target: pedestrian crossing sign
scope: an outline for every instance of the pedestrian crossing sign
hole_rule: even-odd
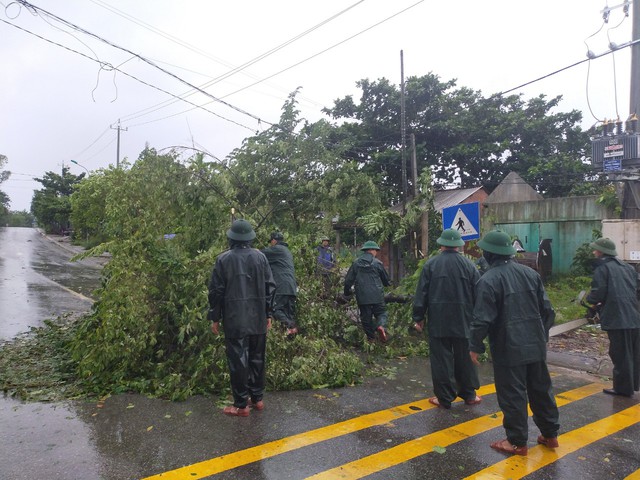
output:
[[[479,206],[479,202],[472,202],[474,203],[461,204],[446,208],[442,211],[444,229],[450,228],[456,230],[460,233],[463,240],[471,240],[480,238]]]

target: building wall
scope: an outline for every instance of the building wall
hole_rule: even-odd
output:
[[[575,252],[580,245],[592,241],[592,231],[602,229],[602,220],[613,216],[611,211],[596,203],[597,196],[558,198],[536,201],[486,204],[481,222],[483,232],[498,228],[513,236],[518,236],[526,252],[537,252],[541,241],[545,239],[551,239],[552,265],[554,274],[569,273]]]

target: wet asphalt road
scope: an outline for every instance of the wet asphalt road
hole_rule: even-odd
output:
[[[114,396],[99,402],[24,403],[7,398],[0,400],[0,480],[13,480],[182,478],[253,479],[354,478],[384,479],[467,478],[481,472],[480,478],[581,479],[625,478],[640,470],[640,399],[614,398],[601,393],[608,380],[559,366],[551,366],[561,414],[561,448],[554,453],[534,443],[539,431],[530,421],[529,457],[507,457],[490,449],[488,443],[505,437],[493,388],[490,364],[481,366],[482,404],[474,406],[456,405],[450,410],[435,409],[425,400],[431,393],[428,360],[420,358],[390,361],[388,376],[366,379],[362,385],[339,389],[266,393],[266,409],[244,418],[225,417],[211,398],[197,397],[178,403],[129,395]],[[0,310],[10,327],[0,326],[3,335],[28,329],[56,311],[51,303],[59,303],[77,313],[89,307],[89,300],[63,289],[56,290],[47,273],[71,287],[76,276],[95,275],[95,266],[70,266],[64,259],[65,249],[32,231],[12,232],[18,229],[0,229]],[[20,294],[30,301],[20,309]],[[5,313],[9,310],[21,317],[16,320]],[[56,301],[39,297],[51,293]],[[6,252],[21,252],[12,259]],[[87,288],[88,280],[83,280],[80,287]]]
[[[77,262],[69,262],[72,251],[62,242],[44,237],[37,229],[23,228],[0,228],[0,302],[3,320],[0,324],[0,340],[12,338],[18,334],[29,330],[31,326],[41,326],[43,320],[71,313],[82,313],[90,310],[92,303],[90,292],[98,286],[100,275],[99,265],[94,258]]]

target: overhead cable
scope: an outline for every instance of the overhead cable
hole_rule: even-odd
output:
[[[307,35],[342,15],[364,1],[360,0],[346,8],[299,34],[262,54],[259,55],[239,66],[233,68],[227,72],[212,79],[200,86],[200,88],[205,88],[213,85],[234,75],[250,66],[255,64]],[[169,100],[122,117],[127,120],[131,120],[152,112],[176,102],[176,100]],[[185,97],[193,94],[193,91],[188,91],[183,94]],[[220,98],[225,98],[227,95]]]
[[[254,129],[238,122],[225,117],[201,106],[180,97],[166,90],[145,81],[135,76],[117,68],[105,62],[93,58],[85,54],[41,36],[29,30],[19,26],[0,18],[0,21],[4,23],[36,37],[40,39],[86,58],[99,64],[103,67],[118,71],[124,75],[134,80],[168,95],[172,96],[203,110],[221,119],[239,126],[253,132],[255,131]],[[259,123],[261,121],[258,117]]]
[[[520,85],[512,88],[508,90],[502,91],[494,95],[498,96],[507,94],[552,76],[569,69],[588,61],[608,55],[613,53],[624,48],[630,47],[639,43],[640,43],[640,39],[631,41],[623,43],[625,44],[616,45],[616,49],[607,51],[600,54],[595,55],[591,58],[584,59],[567,66],[554,71],[550,73],[537,78]]]
[[[220,98],[225,98],[250,88],[283,73],[304,63],[350,40],[382,24],[391,19],[424,2],[424,0],[420,0],[406,8],[388,17],[345,39],[292,65],[286,68],[257,81],[225,95]],[[142,123],[143,124],[150,123],[161,120],[190,111],[191,109],[168,116]],[[212,101],[201,104],[204,105],[208,105]]]
[[[229,103],[205,91],[185,80],[179,76],[161,67],[145,57],[126,48],[118,45],[102,37],[57,16],[43,9],[24,0],[15,0],[20,4],[32,10],[48,16],[75,30],[85,34],[112,47],[128,53],[132,55],[156,69],[160,71],[215,101],[220,103],[240,113],[250,117],[260,122],[263,122],[269,125],[274,125],[264,120],[259,117]]]
[[[94,141],[81,151],[72,156],[72,158],[77,158],[79,157],[85,152],[99,141],[106,133],[110,131],[110,128],[106,128]]]
[[[225,95],[225,98],[240,92],[272,78],[300,65],[354,38],[384,23],[424,2],[426,0],[419,0],[419,1],[400,11],[349,37],[345,38],[345,39],[298,62],[288,67],[249,85]]]
[[[615,54],[612,54],[613,82],[615,109],[618,120],[620,117],[618,109],[617,83],[616,69]],[[627,18],[629,14],[628,8],[628,4],[625,4],[625,15],[619,23],[614,27],[607,29],[607,38],[609,41],[610,48],[614,53],[616,46],[611,40],[610,35],[611,31],[616,29],[624,23]]]

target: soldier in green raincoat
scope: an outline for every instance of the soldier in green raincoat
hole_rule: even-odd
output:
[[[445,229],[437,240],[441,250],[440,254],[428,260],[423,266],[413,302],[413,320],[421,329],[426,313],[429,342],[431,372],[435,397],[428,399],[432,404],[448,409],[457,396],[462,398],[468,406],[481,403],[481,398],[475,394],[479,384],[477,369],[469,355],[469,328],[472,319],[475,294],[475,285],[480,277],[480,273],[473,262],[462,255],[457,249],[465,244],[459,232],[453,229]]]
[[[250,244],[256,235],[250,223],[245,220],[235,220],[227,232],[230,249],[217,257],[210,279],[208,299],[210,307],[207,318],[212,321],[211,328],[214,334],[219,335],[221,321],[224,333],[226,354],[230,373],[231,389],[234,401],[233,406],[224,407],[223,412],[228,415],[247,417],[250,413],[250,405],[256,410],[264,409],[263,397],[265,386],[265,367],[267,331],[271,325],[273,293],[275,289],[275,284],[267,258]]]
[[[490,231],[478,244],[491,267],[476,283],[476,297],[470,335],[470,354],[473,361],[478,365],[478,355],[485,352],[483,340],[488,336],[493,365],[497,399],[504,416],[503,423],[507,438],[490,444],[493,449],[509,454],[528,455],[528,403],[533,413],[533,420],[540,430],[537,442],[551,448],[558,447],[559,415],[546,362],[547,346],[549,331],[555,321],[555,314],[544,288],[540,275],[534,270],[515,261],[513,257],[516,251],[508,234],[500,231]]]
[[[390,285],[389,277],[381,261],[376,258],[380,248],[375,241],[367,241],[361,248],[363,254],[353,262],[345,277],[344,296],[350,296],[352,287],[355,286],[355,294],[360,313],[360,319],[368,341],[374,341],[377,333],[382,342],[386,342],[388,336],[386,330],[387,313],[384,297],[384,287]],[[374,323],[374,316],[377,322]]]
[[[276,286],[273,308],[273,317],[280,322],[286,331],[287,335],[295,335],[299,332],[296,320],[296,308],[297,286],[295,275],[293,256],[281,232],[272,232],[270,236],[270,246],[261,251],[267,258],[275,280]]]
[[[614,242],[607,238],[601,238],[590,244],[597,259],[590,291],[586,299],[590,304],[599,305],[601,327],[608,335],[610,341],[609,354],[613,364],[613,389],[603,389],[604,393],[631,397],[640,387],[640,314],[638,310],[637,296],[640,285],[637,273],[634,268],[618,259]]]

